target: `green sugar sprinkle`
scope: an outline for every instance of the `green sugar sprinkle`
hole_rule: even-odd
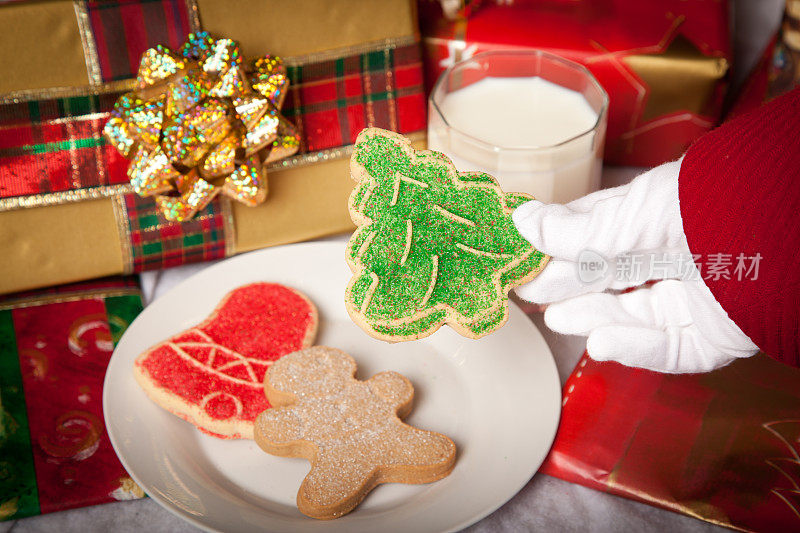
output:
[[[521,193],[503,193],[493,178],[485,173],[458,173],[445,155],[434,152],[416,152],[406,139],[394,133],[374,128],[360,133],[352,158],[356,185],[349,202],[351,216],[358,227],[348,244],[347,259],[355,274],[347,289],[346,302],[353,319],[375,335],[390,341],[424,337],[447,323],[466,336],[479,337],[498,329],[507,319],[507,294],[510,289],[532,279],[545,264],[546,256],[532,247],[516,230],[511,217],[512,210],[531,198]]]

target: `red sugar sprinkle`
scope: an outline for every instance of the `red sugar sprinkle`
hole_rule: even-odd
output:
[[[168,396],[167,405],[157,399],[165,408],[196,425],[206,433],[235,439],[247,435],[225,433],[213,425],[214,421],[251,423],[259,413],[270,406],[265,397],[262,384],[268,365],[282,356],[309,346],[316,330],[316,310],[308,300],[297,292],[282,285],[271,283],[253,283],[231,291],[207,320],[195,327],[178,334],[142,354],[136,363],[147,382],[145,388],[152,386]],[[197,420],[191,411],[201,408],[203,420]],[[187,410],[183,404],[192,406]]]

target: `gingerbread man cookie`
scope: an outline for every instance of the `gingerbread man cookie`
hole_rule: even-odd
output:
[[[389,482],[426,483],[446,477],[454,468],[456,447],[447,436],[406,425],[400,420],[410,412],[414,393],[412,385],[404,376],[392,371],[382,372],[365,381],[355,380],[356,364],[352,357],[338,349],[318,346],[287,355],[271,366],[265,377],[266,396],[274,407],[259,414],[255,424],[255,441],[267,452],[278,456],[307,458],[313,465],[297,493],[298,510],[311,517],[321,519],[337,518],[351,511],[377,484]]]
[[[450,160],[441,153],[413,150],[408,139],[392,132],[370,127],[359,134],[351,160],[351,175],[357,183],[349,199],[350,216],[357,227],[347,246],[346,259],[354,275],[345,292],[345,303],[353,321],[374,337],[389,341],[413,340],[429,335],[445,323],[466,337],[477,338],[493,332],[505,323],[508,317],[508,290],[534,279],[549,259],[520,235],[512,221],[512,210],[531,199],[527,194],[503,192],[493,177],[483,173],[459,173]]]

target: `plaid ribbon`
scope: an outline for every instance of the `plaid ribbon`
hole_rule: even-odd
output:
[[[0,198],[75,190],[110,185],[127,183],[127,161],[102,136],[103,125],[120,92],[106,94],[69,97],[0,105],[0,167],[3,177],[0,181]]]
[[[425,103],[419,46],[416,44],[370,52],[303,65],[289,66],[290,94],[283,111],[300,129],[303,142],[301,151],[310,152],[337,147],[354,143],[359,132],[366,127],[373,126],[404,133],[422,130],[426,126]]]
[[[424,129],[426,118],[419,49],[417,44],[357,54],[288,68],[291,84],[284,112],[298,127],[301,135],[300,158],[304,154],[350,145],[363,128],[372,126],[408,133]],[[0,182],[0,199],[20,196],[79,190],[102,186],[126,184],[128,161],[103,139],[102,130],[115,101],[121,92],[114,92],[0,104],[0,168],[4,177]]]
[[[125,210],[131,253],[132,271],[137,272],[167,268],[195,262],[208,261],[225,257],[224,215],[222,205],[223,199],[217,198],[190,220],[182,222],[168,222],[159,216],[159,211],[152,197],[141,197],[133,193],[127,193],[121,197]]]

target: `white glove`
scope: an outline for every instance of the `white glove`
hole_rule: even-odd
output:
[[[535,200],[522,205],[512,214],[516,228],[533,246],[552,257],[542,273],[532,281],[515,289],[518,296],[534,303],[552,303],[545,312],[545,323],[556,332],[587,336],[587,352],[596,360],[615,360],[625,365],[672,373],[704,372],[723,366],[738,358],[752,356],[759,350],[728,316],[702,280],[691,254],[683,230],[678,198],[679,160],[655,168],[639,176],[625,186],[599,191],[564,205],[546,205]],[[662,280],[649,287],[622,294],[605,293],[606,289],[626,289],[657,278]]]

